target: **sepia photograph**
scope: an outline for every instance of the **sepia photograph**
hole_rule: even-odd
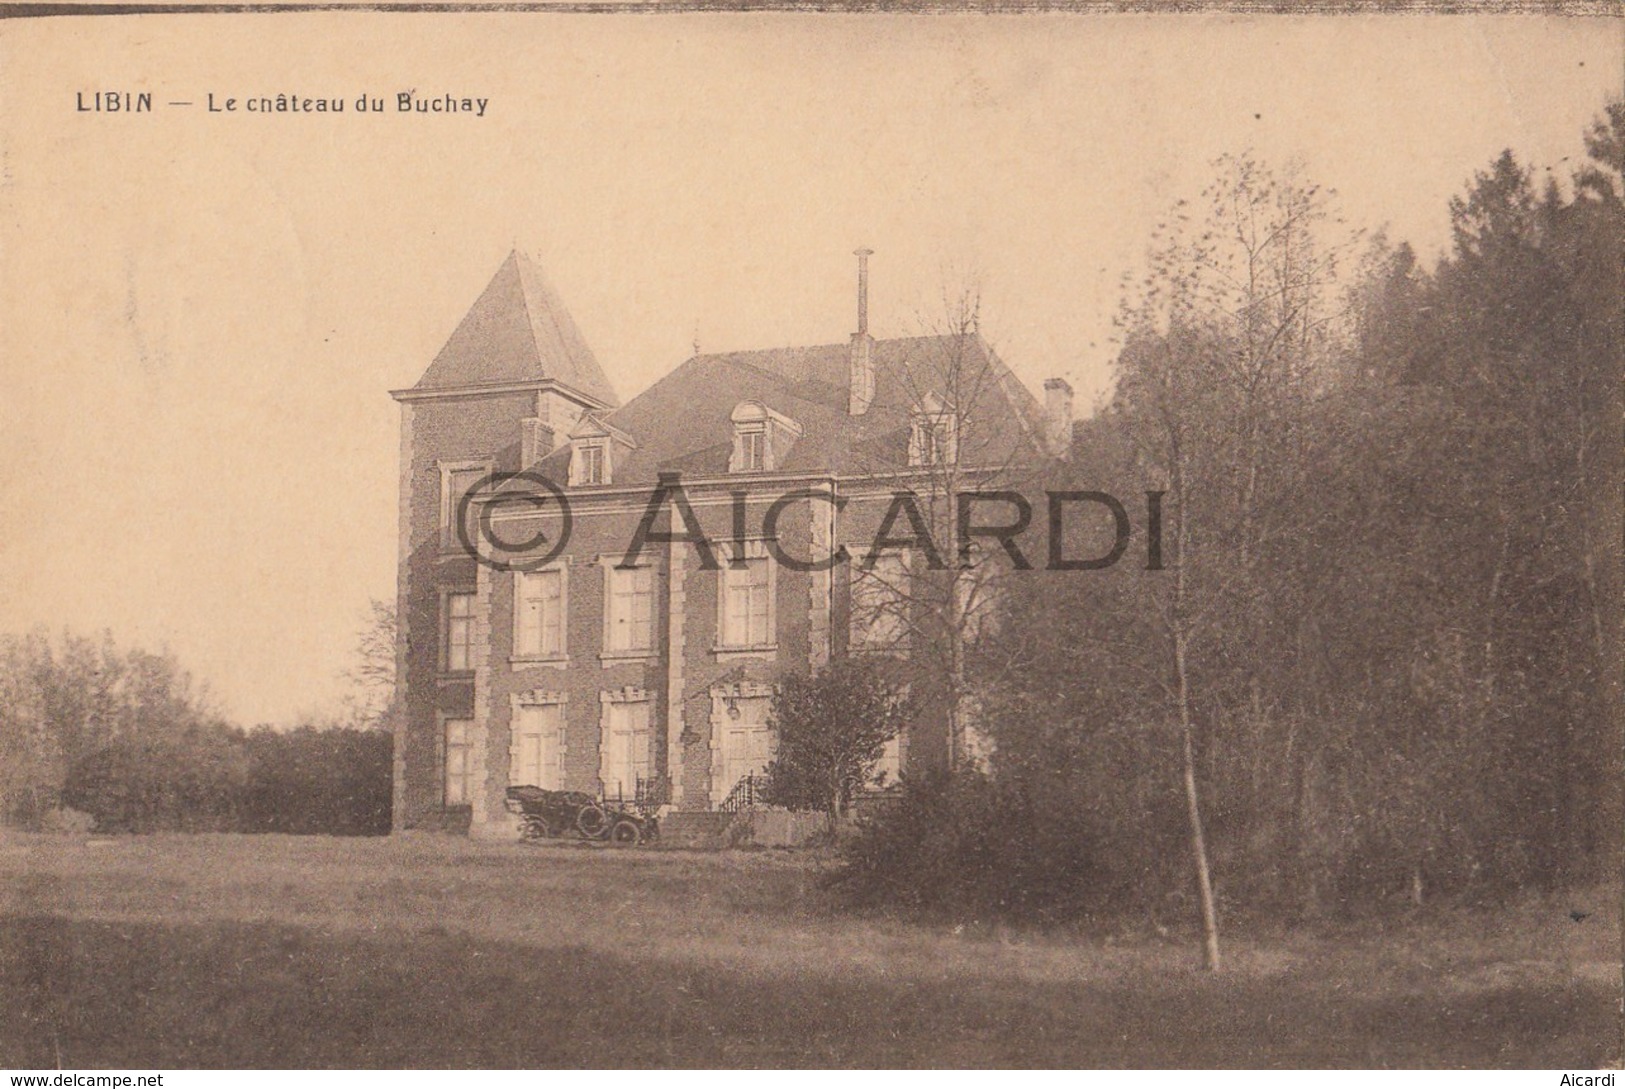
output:
[[[0,1066],[13,1086],[168,1087],[180,1071],[888,1070],[1539,1070],[1541,1086],[1609,1086],[1625,1055],[1621,864],[1625,840],[1625,23],[1596,9],[1446,13],[1045,10],[701,10],[695,5],[76,6],[21,5],[0,16],[0,802]]]

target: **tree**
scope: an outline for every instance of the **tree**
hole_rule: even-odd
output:
[[[66,632],[54,641],[42,632],[0,638],[0,752],[5,755],[6,771],[0,775],[4,819],[30,825],[61,803],[63,789],[73,768],[92,754],[119,743],[180,744],[185,739],[223,724],[208,695],[170,654],[119,648],[108,633],[95,639]]]
[[[359,633],[351,664],[340,676],[352,687],[344,699],[344,721],[353,728],[387,729],[396,694],[396,646],[397,634],[396,613],[394,604],[371,598],[366,619]]]
[[[67,632],[55,640],[40,632],[0,638],[0,821],[33,828],[63,804],[90,814],[102,831],[264,831],[378,834],[389,830],[391,738],[374,729],[356,729],[329,721],[285,732],[263,727],[248,735],[227,722],[172,654],[120,648],[109,634],[94,639]],[[374,606],[375,620],[362,647],[390,648],[389,610]],[[379,678],[364,654],[357,676]]]
[[[1217,907],[1202,780],[1229,757],[1221,747],[1225,728],[1247,732],[1250,745],[1268,751],[1289,712],[1268,683],[1286,667],[1302,602],[1286,600],[1269,573],[1280,539],[1302,529],[1301,489],[1303,422],[1315,395],[1335,379],[1334,360],[1348,317],[1339,293],[1339,271],[1354,242],[1334,215],[1331,193],[1301,178],[1294,168],[1279,172],[1246,155],[1221,157],[1197,211],[1178,205],[1153,245],[1149,277],[1124,305],[1125,340],[1117,361],[1118,384],[1112,409],[1147,473],[1166,492],[1173,529],[1167,579],[1146,583],[1146,607],[1163,622],[1162,657],[1168,713],[1177,725],[1180,770],[1208,968],[1220,964]],[[1288,763],[1275,769],[1289,783],[1304,772]]]
[[[98,831],[146,833],[158,831],[221,832],[239,830],[249,775],[240,733],[219,723],[189,729],[176,737],[124,737],[94,751],[75,763],[62,790],[65,804],[93,816]]]
[[[877,660],[841,658],[810,676],[788,675],[780,683],[772,701],[771,719],[779,741],[776,756],[768,771],[770,803],[797,809],[828,811],[833,821],[842,815],[856,785],[868,782],[886,744],[896,737],[913,712],[908,700]]]
[[[1449,515],[1436,534],[1453,561],[1451,593],[1438,607],[1445,630],[1461,633],[1461,652],[1452,658],[1456,703],[1471,723],[1475,748],[1486,755],[1487,773],[1475,789],[1488,803],[1467,844],[1479,872],[1491,881],[1558,886],[1596,868],[1600,841],[1617,841],[1617,771],[1618,691],[1617,687],[1622,351],[1620,250],[1625,232],[1616,185],[1623,110],[1616,101],[1587,137],[1593,161],[1578,172],[1570,199],[1554,179],[1538,187],[1531,170],[1506,151],[1451,206],[1454,246],[1427,285],[1428,337],[1407,372],[1411,383],[1444,397],[1454,409],[1429,468]]]
[[[244,806],[243,831],[291,834],[380,835],[389,833],[392,801],[391,738],[376,729],[352,728],[321,722],[302,724],[292,730],[276,730],[261,726],[243,738],[250,771]]]
[[[60,739],[47,723],[43,695],[35,682],[38,659],[49,654],[49,648],[38,634],[20,638],[8,637],[0,642],[0,822],[32,827],[55,804],[66,767]]]
[[[1010,494],[1035,481],[1044,456],[1030,445],[1044,433],[1043,421],[1027,416],[1017,382],[983,335],[980,290],[970,285],[944,291],[939,315],[921,320],[927,335],[920,337],[897,374],[899,403],[889,407],[908,410],[912,421],[906,437],[909,471],[899,478],[895,461],[878,460],[870,467],[891,503],[884,526],[886,537],[910,543],[887,546],[901,554],[903,563],[892,568],[881,562],[885,550],[851,556],[854,628],[870,633],[863,651],[907,655],[917,706],[940,712],[948,727],[947,766],[952,770],[977,763],[981,755],[972,735],[978,694],[967,670],[969,654],[995,615],[994,603],[1011,561],[1005,552],[965,535],[967,493]],[[990,514],[972,512],[979,523]]]

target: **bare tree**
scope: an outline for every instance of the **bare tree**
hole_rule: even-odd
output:
[[[980,754],[971,737],[975,696],[967,671],[967,652],[992,620],[999,582],[1009,568],[1010,557],[963,532],[976,511],[965,512],[966,505],[1027,511],[1020,518],[1024,525],[1031,512],[1012,499],[994,500],[993,493],[1010,494],[1035,477],[1043,439],[1021,408],[1026,394],[981,334],[981,292],[973,285],[944,290],[940,316],[921,323],[928,332],[898,377],[910,419],[907,472],[899,473],[894,464],[872,465],[872,476],[888,478],[895,492],[879,537],[902,543],[904,563],[886,563],[884,548],[852,557],[854,627],[864,633],[863,649],[896,652],[906,646],[914,676],[924,676],[935,689],[948,725],[948,759],[951,770],[976,763]]]
[[[1276,710],[1259,677],[1269,658],[1257,650],[1280,640],[1260,604],[1270,546],[1299,527],[1300,512],[1285,500],[1295,491],[1303,409],[1333,373],[1331,361],[1349,312],[1339,293],[1338,267],[1356,240],[1343,234],[1330,209],[1330,193],[1300,180],[1292,170],[1278,175],[1248,156],[1227,156],[1214,163],[1216,176],[1195,213],[1182,204],[1158,234],[1149,275],[1135,298],[1126,301],[1117,403],[1149,473],[1167,486],[1175,521],[1171,586],[1153,602],[1165,628],[1173,716],[1180,733],[1181,772],[1208,968],[1220,967],[1217,897],[1201,789],[1200,758],[1213,747],[1213,732],[1204,730],[1198,706],[1214,706],[1213,693],[1197,694],[1197,657],[1211,664],[1200,673],[1212,683],[1228,670],[1244,701],[1254,741],[1262,743]],[[1288,745],[1283,760],[1304,748]]]
[[[343,719],[346,725],[361,728],[387,729],[395,693],[396,663],[396,611],[393,603],[371,598],[365,621],[358,635],[351,663],[340,675],[350,687],[344,698]]]

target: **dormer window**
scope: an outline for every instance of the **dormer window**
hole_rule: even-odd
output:
[[[734,431],[729,471],[734,473],[772,471],[780,468],[791,447],[801,434],[802,429],[796,422],[756,401],[746,401],[738,404],[730,415]]]
[[[950,448],[948,423],[941,419],[923,421],[920,427],[920,460],[922,464],[931,465],[944,464],[951,460],[949,454]]]
[[[933,393],[927,393],[923,401],[912,415],[909,449],[909,464],[915,466],[935,466],[951,464],[957,461],[957,416]]]
[[[581,460],[577,483],[585,485],[597,485],[607,483],[605,468],[605,451],[603,445],[593,444],[591,445],[582,445],[579,449]]]
[[[587,414],[578,422],[569,435],[571,450],[569,481],[570,486],[594,486],[612,484],[618,467],[637,445],[630,436],[593,416]]]
[[[741,463],[740,467],[742,471],[759,471],[765,469],[766,436],[765,431],[750,431],[741,433]]]

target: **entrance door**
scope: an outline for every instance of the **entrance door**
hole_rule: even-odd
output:
[[[730,710],[725,713],[721,726],[718,767],[720,772],[713,783],[713,804],[720,804],[736,784],[747,775],[758,775],[765,771],[776,753],[776,736],[768,725],[769,699],[765,697],[739,698]],[[738,716],[734,717],[733,710],[738,710]]]

